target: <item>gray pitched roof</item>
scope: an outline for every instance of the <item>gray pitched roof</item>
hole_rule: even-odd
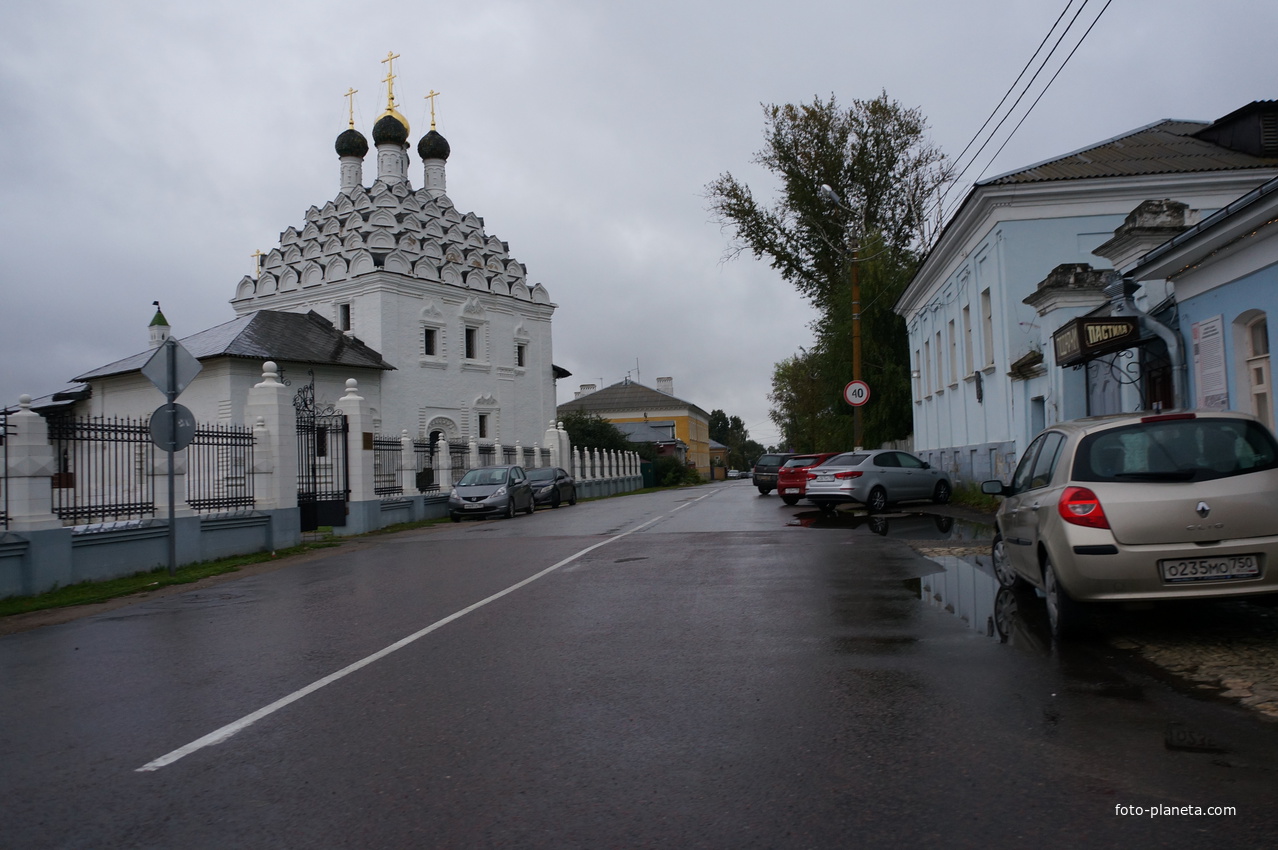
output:
[[[629,411],[655,408],[685,407],[707,417],[706,412],[696,405],[673,396],[627,380],[558,405],[558,412],[580,411],[600,414],[611,411]]]
[[[670,435],[669,431],[653,427],[653,423],[632,422],[612,423],[616,428],[624,434],[630,442],[639,443],[681,443],[679,439]],[[672,427],[674,422],[654,424],[662,424]]]
[[[1152,174],[1190,173],[1272,167],[1278,164],[1278,158],[1255,156],[1223,147],[1194,136],[1214,125],[1198,121],[1162,120],[1073,152],[980,182],[978,186],[1017,184],[1076,179],[1133,176]]]
[[[396,368],[385,361],[379,353],[361,341],[340,331],[330,322],[315,312],[302,313],[262,310],[241,316],[228,322],[180,339],[187,351],[198,360],[226,356],[260,361],[269,360],[389,370]],[[82,381],[140,370],[155,352],[149,350],[87,372],[73,380]]]

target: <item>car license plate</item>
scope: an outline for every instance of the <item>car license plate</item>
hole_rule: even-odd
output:
[[[783,491],[784,494],[799,494],[801,491],[797,488],[785,488]]]
[[[833,481],[833,475],[829,474],[819,474],[815,480],[826,482]]]
[[[468,504],[464,505],[464,508],[468,510],[473,509],[480,509],[484,507],[484,505],[479,503]]]
[[[1165,583],[1181,583],[1201,581],[1210,581],[1235,580],[1257,578],[1260,574],[1259,555],[1238,555],[1209,558],[1170,559],[1159,561],[1159,566]]]

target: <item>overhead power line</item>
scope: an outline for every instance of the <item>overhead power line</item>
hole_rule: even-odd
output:
[[[956,168],[979,140],[983,140],[939,198],[930,207],[928,212],[943,211],[942,218],[948,218],[961,202],[961,197],[948,209],[944,208],[951,191],[974,165],[1017,109],[1076,24],[1091,0],[1082,0],[1064,27],[1060,27],[1076,0],[1067,0],[1066,5],[1017,77],[992,112],[955,160]],[[1000,154],[1090,33],[1113,0],[1108,0],[1100,12],[1095,16],[1059,66],[982,169],[980,179]],[[1045,54],[1044,48],[1059,28],[1059,33]],[[985,132],[1001,111],[1001,116],[991,129]],[[1004,111],[1004,105],[1019,90],[1012,102]],[[1028,80],[1021,84],[1032,66],[1034,69]]]

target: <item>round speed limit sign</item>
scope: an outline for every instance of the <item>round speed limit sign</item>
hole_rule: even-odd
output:
[[[870,396],[870,390],[868,386],[864,381],[858,380],[854,380],[847,384],[843,393],[845,401],[850,405],[855,407],[863,405],[867,402]]]

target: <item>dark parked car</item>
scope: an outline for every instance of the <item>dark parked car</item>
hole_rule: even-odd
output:
[[[562,468],[545,467],[526,470],[527,476],[533,489],[535,504],[556,508],[561,504],[575,505],[577,501],[577,493],[573,477]]]
[[[754,465],[752,478],[754,484],[758,487],[760,494],[767,495],[777,487],[777,481],[778,471],[785,461],[794,456],[792,453],[781,454],[768,453],[761,456]]]
[[[911,453],[894,450],[862,451],[843,453],[809,470],[806,498],[823,511],[832,512],[840,502],[860,502],[871,512],[883,511],[891,502],[928,499],[939,504],[948,503],[953,488],[948,476]]]
[[[519,466],[492,466],[469,470],[451,491],[449,499],[449,514],[452,521],[457,522],[464,516],[489,516],[493,515],[513,517],[518,509],[532,515],[534,508],[533,491],[524,469]]]

